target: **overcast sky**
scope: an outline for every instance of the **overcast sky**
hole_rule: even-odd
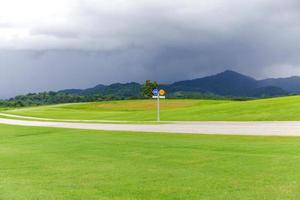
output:
[[[57,90],[67,88],[86,88],[100,83],[107,84],[115,82],[142,81],[146,79],[151,79],[166,83],[180,80],[200,77],[230,69],[258,78],[273,77],[284,77],[294,75],[300,75],[300,0],[253,0],[249,1],[239,0],[108,0],[0,0],[0,98],[5,98],[24,93],[48,90]]]

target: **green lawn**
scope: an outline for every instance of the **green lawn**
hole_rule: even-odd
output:
[[[162,199],[181,199],[194,200],[205,199],[210,200],[239,199],[260,200],[265,199],[272,200],[299,199],[300,191],[300,138],[284,137],[256,137],[234,136],[185,135],[173,134],[152,134],[120,132],[87,131],[82,130],[23,127],[0,125],[0,199],[6,200],[51,199],[76,199],[118,199],[126,200],[141,199],[145,200]]]
[[[247,101],[208,100],[161,100],[161,120],[208,121],[271,121],[275,120],[282,121],[287,121],[300,120],[300,96],[294,96],[290,97],[286,97],[266,99]],[[114,101],[90,103],[72,104],[66,104],[51,106],[47,106],[19,109],[6,111],[7,113],[28,116],[58,119],[78,119],[101,120],[120,120],[143,121],[148,121],[155,120],[156,114],[156,100],[133,100],[131,101]]]

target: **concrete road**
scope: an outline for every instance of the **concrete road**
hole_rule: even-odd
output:
[[[78,129],[97,130],[129,131],[140,132],[153,132],[176,133],[210,134],[238,135],[254,135],[277,136],[300,136],[300,122],[177,122],[173,124],[128,124],[102,124],[82,123],[60,122],[32,121],[9,119],[0,118],[0,124],[43,127],[68,128]]]

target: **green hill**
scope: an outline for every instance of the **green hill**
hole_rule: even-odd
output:
[[[195,121],[296,121],[300,120],[300,96],[292,96],[286,97],[244,101],[216,100],[161,100],[161,119],[166,121],[170,120]],[[70,104],[61,104],[57,105],[26,108],[4,111],[7,113],[19,115],[45,118],[62,119],[108,120],[121,120],[144,121],[150,121],[155,120],[156,112],[156,100],[129,100],[127,101],[108,101],[88,103]]]

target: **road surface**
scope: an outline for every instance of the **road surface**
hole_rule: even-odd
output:
[[[62,122],[40,121],[32,121],[17,119],[8,119],[0,118],[0,124],[43,127],[68,128],[76,129],[99,130],[127,131],[140,132],[151,132],[174,133],[210,134],[238,135],[254,135],[277,136],[300,136],[300,122],[178,122],[171,124],[104,124],[69,122]]]

